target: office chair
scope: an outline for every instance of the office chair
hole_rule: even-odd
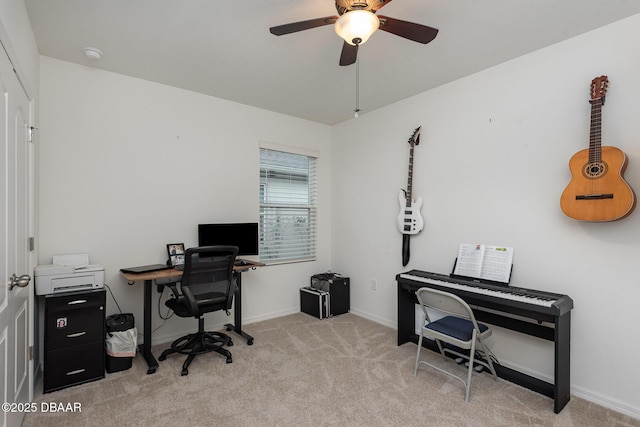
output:
[[[163,361],[169,354],[176,353],[188,355],[182,367],[181,376],[187,375],[189,365],[198,354],[214,351],[226,357],[226,363],[232,363],[232,354],[223,346],[232,346],[233,342],[229,336],[221,332],[209,332],[204,330],[204,314],[211,312],[223,310],[229,313],[236,287],[233,271],[234,261],[238,253],[238,248],[234,246],[208,246],[191,248],[185,251],[184,271],[181,282],[167,284],[173,293],[173,297],[164,304],[181,317],[194,317],[198,319],[198,331],[175,340],[168,349],[162,352],[158,360]]]
[[[469,393],[474,363],[482,365],[490,370],[497,382],[497,375],[492,363],[492,359],[483,341],[491,335],[492,331],[487,325],[477,322],[471,309],[461,298],[453,294],[429,288],[420,288],[416,293],[417,298],[423,310],[423,319],[421,331],[419,338],[414,373],[415,377],[419,364],[425,364],[462,382],[465,386],[465,401],[469,403]],[[447,359],[446,352],[468,360],[467,381],[453,373],[440,368],[426,361],[420,359],[423,337],[434,338],[441,354]],[[431,308],[444,312],[446,316],[434,321],[430,320],[427,308]],[[481,353],[486,361],[475,359],[476,352]],[[469,354],[463,353],[462,350],[468,350]],[[476,343],[480,345],[476,350]],[[451,345],[458,347],[451,349]]]

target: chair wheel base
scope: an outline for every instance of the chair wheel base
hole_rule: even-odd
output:
[[[174,341],[169,348],[163,351],[158,360],[162,361],[166,360],[167,356],[174,353],[187,354],[187,358],[182,367],[181,376],[188,376],[188,367],[197,355],[212,352],[216,352],[225,357],[227,365],[233,362],[231,353],[224,347],[233,345],[232,339],[225,334],[215,332],[207,332],[200,329],[197,333],[186,335]]]

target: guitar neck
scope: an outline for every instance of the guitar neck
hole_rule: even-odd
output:
[[[600,162],[602,159],[601,137],[602,111],[603,102],[602,99],[591,100],[591,119],[590,132],[589,155],[589,163]]]
[[[408,178],[406,198],[406,207],[411,207],[412,201],[412,184],[413,164],[413,160],[414,146],[412,145],[410,149],[409,160]]]

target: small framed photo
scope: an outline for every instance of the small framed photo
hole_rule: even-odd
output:
[[[185,251],[183,243],[173,243],[171,244],[167,244],[167,250],[171,266],[183,265],[185,260],[184,255]]]

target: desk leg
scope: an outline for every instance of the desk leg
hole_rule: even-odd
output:
[[[152,328],[152,280],[144,280],[144,332],[144,342],[142,345],[142,354],[148,366],[147,374],[154,374],[159,365],[157,361],[151,352]]]
[[[234,300],[234,324],[225,324],[227,331],[233,331],[241,336],[246,339],[248,345],[253,345],[253,337],[242,331],[242,303],[241,299],[242,291],[241,277],[242,275],[240,271],[235,272],[237,289]]]

